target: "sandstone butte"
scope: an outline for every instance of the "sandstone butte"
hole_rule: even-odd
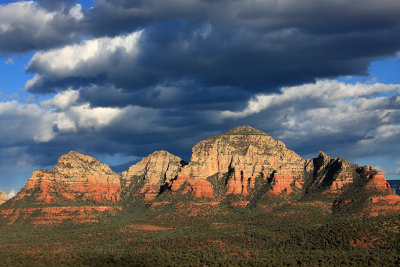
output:
[[[254,201],[256,195],[286,199],[291,197],[293,202],[305,196],[325,195],[331,197],[330,206],[350,205],[356,202],[358,197],[342,193],[357,189],[369,194],[369,203],[362,213],[368,215],[376,215],[400,210],[400,197],[393,194],[382,172],[375,170],[369,166],[362,167],[348,162],[341,158],[333,158],[320,151],[317,158],[305,160],[293,151],[287,148],[283,142],[274,139],[265,133],[248,126],[239,126],[221,135],[210,137],[193,146],[191,159],[188,163],[166,151],[155,151],[132,166],[120,176],[112,171],[109,166],[91,157],[73,151],[63,155],[52,170],[39,170],[34,172],[24,188],[13,198],[0,207],[0,215],[12,222],[44,207],[59,207],[54,209],[41,210],[47,217],[39,216],[35,219],[37,224],[60,222],[65,219],[75,219],[79,222],[96,221],[96,215],[106,211],[119,210],[124,205],[137,200],[154,203],[150,206],[157,206],[161,203],[170,203],[180,194],[192,194],[192,202],[197,200],[203,203],[208,199],[214,204],[229,197],[235,197],[239,200],[231,205],[244,206]],[[172,200],[168,201],[162,200],[165,194],[172,194]],[[51,220],[49,214],[53,214],[55,219]],[[72,217],[71,212],[80,214]]]
[[[8,218],[10,222],[16,221],[20,217],[26,217],[28,213],[33,210],[43,215],[35,217],[34,224],[40,221],[59,222],[61,218],[74,220],[78,222],[83,222],[94,213],[117,209],[117,204],[120,200],[120,192],[121,188],[119,175],[113,172],[108,165],[104,164],[92,157],[72,151],[67,154],[60,157],[55,167],[51,170],[41,169],[33,172],[23,189],[7,202],[3,204],[0,210],[0,214]],[[67,217],[71,213],[80,213],[80,215],[72,217]],[[77,206],[82,208],[77,210]],[[53,210],[48,208],[53,206]]]
[[[166,151],[156,151],[144,158],[136,164],[131,166],[128,170],[122,173],[121,180],[127,196],[139,196],[143,195],[145,200],[149,201],[157,197],[163,187],[173,181],[176,177],[182,166],[186,164],[181,158],[173,155]]]

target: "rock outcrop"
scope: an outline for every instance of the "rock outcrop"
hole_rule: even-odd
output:
[[[7,201],[8,199],[7,194],[5,192],[1,191],[0,192],[0,205]]]
[[[120,176],[112,171],[109,166],[95,159],[95,158],[72,151],[67,154],[60,157],[55,167],[51,170],[40,169],[34,172],[27,182],[25,186],[14,198],[7,202],[7,207],[4,208],[10,211],[6,213],[0,213],[14,221],[20,216],[28,216],[23,212],[28,208],[37,208],[40,210],[46,207],[56,207],[61,208],[65,211],[62,218],[69,218],[66,214],[70,206],[100,206],[109,205],[110,209],[114,209],[115,205],[120,199]],[[77,216],[78,209],[73,208],[71,218]],[[39,211],[33,214],[39,218],[41,214],[47,214]],[[85,214],[90,209],[86,209]],[[108,209],[100,209],[102,211]]]
[[[272,193],[277,195],[284,192],[289,194],[292,190],[292,185],[301,188],[302,184],[302,176],[304,169],[304,160],[294,152],[290,150],[280,141],[276,140],[264,133],[249,126],[242,126],[233,129],[221,135],[208,138],[194,146],[190,163],[182,168],[178,175],[177,180],[172,183],[172,189],[177,190],[186,181],[193,187],[193,191],[196,196],[208,197],[212,197],[212,186],[208,179],[210,176],[218,176],[221,183],[226,183],[226,190],[225,194],[230,194],[247,196],[250,189],[255,187],[256,178],[267,179],[272,179]],[[201,192],[198,192],[196,188],[201,188]]]
[[[367,182],[366,187],[367,189],[372,190],[376,190],[384,192],[390,192],[392,191],[390,185],[386,180],[384,176],[383,172],[373,169],[373,167],[366,165],[367,166],[359,167],[356,171],[360,174],[361,178]]]
[[[171,154],[166,151],[156,151],[144,158],[136,164],[131,166],[128,171],[122,173],[122,182],[125,188],[125,195],[143,196],[146,201],[154,199],[163,189],[163,188],[169,184],[176,178],[179,171],[186,163],[180,158]]]
[[[81,154],[77,152],[72,151],[67,154],[60,157],[55,167],[51,170],[41,169],[34,172],[27,182],[25,187],[15,196],[15,202],[28,196],[33,197],[36,201],[47,203],[55,203],[66,200],[73,201],[93,201],[99,203],[117,202],[120,198],[120,180],[119,175],[113,172],[108,165],[104,164],[92,157]]]
[[[318,192],[327,190],[331,193],[338,193],[343,192],[344,185],[352,184],[354,180],[358,166],[350,163],[341,158],[337,158],[331,157],[320,151],[318,157],[313,159],[306,160],[305,170],[311,178],[311,180],[307,188],[306,187],[307,192],[317,191]]]
[[[149,201],[153,202],[148,206],[154,207],[160,203],[185,204],[180,200],[188,198],[174,198],[180,194],[192,194],[194,198],[193,203],[229,203],[233,206],[267,207],[272,210],[271,202],[291,204],[296,207],[317,201],[322,208],[331,212],[352,212],[356,210],[361,214],[374,216],[400,210],[400,197],[393,194],[382,172],[376,170],[369,166],[360,167],[341,158],[331,157],[322,152],[314,159],[305,160],[288,148],[281,142],[264,133],[249,126],[240,126],[223,134],[205,139],[193,147],[191,161],[187,164],[180,158],[165,151],[156,151],[132,166],[120,176],[112,171],[109,166],[89,156],[74,152],[63,155],[52,170],[38,170],[33,173],[22,190],[14,197],[1,206],[0,213],[9,223],[29,219],[35,224],[58,223],[67,220],[78,222],[93,222],[98,220],[98,215],[104,212],[112,214],[117,212],[123,204],[134,205]],[[0,205],[2,197],[7,195],[0,193]],[[212,202],[206,199],[215,198]],[[197,201],[198,198],[208,198]]]
[[[375,190],[383,192],[391,192],[391,189],[382,172],[375,170],[370,166],[365,166],[361,167],[357,165],[348,162],[342,158],[337,158],[331,157],[320,151],[318,157],[306,161],[305,170],[308,175],[311,179],[306,189],[307,192],[327,192],[335,194],[342,194],[346,189],[346,185],[353,185],[356,183],[359,187],[363,187],[367,190]]]

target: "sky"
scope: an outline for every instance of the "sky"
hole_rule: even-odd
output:
[[[400,179],[400,15],[400,2],[396,0],[303,0],[103,0],[41,0],[37,1],[0,1],[0,189],[12,195],[24,186],[34,169],[52,168],[61,155],[73,150],[93,156],[110,165],[117,173],[125,170],[133,163],[154,151],[164,149],[189,162],[192,146],[206,137],[219,134],[239,125],[250,125],[280,140],[304,158],[314,158],[320,150],[334,157],[341,157],[360,165],[371,165],[384,172],[387,179]]]

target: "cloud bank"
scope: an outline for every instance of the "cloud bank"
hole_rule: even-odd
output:
[[[109,155],[113,158],[139,158],[155,150],[165,149],[189,161],[191,147],[201,139],[239,125],[249,124],[285,141],[289,147],[304,156],[312,156],[319,149],[354,160],[382,155],[391,158],[389,163],[383,166],[392,177],[399,177],[396,162],[400,160],[399,152],[395,149],[400,139],[400,96],[398,83],[366,82],[353,83],[336,81],[341,76],[368,76],[371,61],[399,56],[400,49],[400,6],[397,0],[357,0],[353,1],[317,0],[295,1],[222,0],[154,1],[96,0],[91,8],[84,8],[75,1],[40,1],[13,1],[0,5],[0,54],[5,56],[4,63],[21,55],[31,55],[24,68],[30,78],[25,80],[24,95],[30,95],[31,102],[25,98],[3,99],[0,103],[0,120],[3,125],[0,146],[0,183],[9,183],[9,177],[22,177],[37,167],[51,166],[60,155],[72,150],[95,155]],[[10,167],[14,161],[19,163],[18,167]]]

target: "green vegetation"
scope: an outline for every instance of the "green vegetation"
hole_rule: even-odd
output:
[[[94,266],[117,265],[150,266],[298,266],[336,266],[345,265],[368,266],[400,266],[400,215],[369,218],[354,218],[321,212],[319,207],[311,205],[301,207],[288,204],[278,205],[273,201],[262,203],[272,210],[266,211],[259,207],[247,208],[230,208],[225,205],[216,206],[208,205],[200,206],[186,199],[178,204],[153,207],[131,206],[115,217],[104,216],[98,224],[84,225],[65,224],[35,228],[31,225],[23,223],[0,227],[0,266],[7,266]]]

